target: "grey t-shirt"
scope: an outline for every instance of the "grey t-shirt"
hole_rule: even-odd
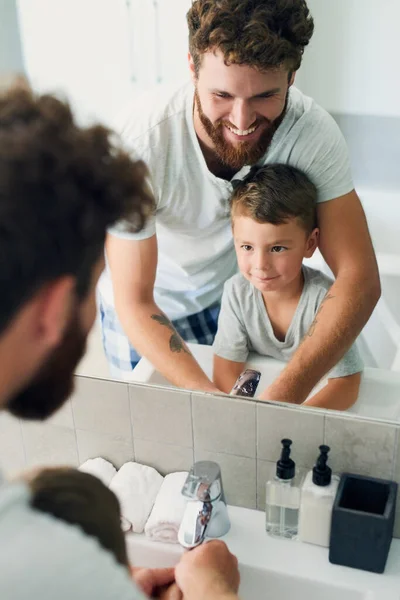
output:
[[[240,274],[234,275],[225,283],[217,332],[213,347],[214,353],[223,358],[237,362],[246,362],[249,352],[255,352],[261,355],[270,356],[279,360],[288,362],[292,356],[310,327],[318,309],[327,291],[332,286],[332,280],[321,272],[303,265],[304,287],[297,307],[284,341],[278,340],[275,335],[264,304],[261,292]],[[342,377],[362,371],[363,365],[357,348],[354,344],[340,361],[329,373],[330,378]]]
[[[49,515],[35,510],[29,505],[30,495],[28,487],[23,483],[6,483],[2,480],[0,472],[0,599],[5,600],[90,600],[144,600],[145,596],[140,592],[131,579],[127,569],[117,563],[112,554],[103,549],[95,538],[85,535],[79,527],[68,524]]]

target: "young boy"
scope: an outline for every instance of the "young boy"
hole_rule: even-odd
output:
[[[31,491],[31,504],[33,508],[49,514],[70,524],[79,526],[84,533],[97,539],[102,547],[113,554],[118,563],[129,568],[125,539],[120,523],[120,508],[118,499],[112,491],[104,485],[102,481],[93,475],[68,467],[53,467],[39,470],[29,474],[26,478]]]
[[[318,230],[316,216],[317,191],[312,182],[298,169],[284,164],[271,164],[251,172],[236,188],[231,198],[231,216],[235,248],[240,272],[227,281],[224,288],[216,338],[214,344],[214,383],[224,392],[229,393],[238,376],[243,370],[250,351],[288,362],[305,335],[312,335],[319,310],[329,310],[329,289],[333,283],[326,275],[302,264],[304,258],[311,258],[318,244]],[[328,374],[328,384],[303,404],[339,410],[347,410],[357,399],[363,365],[354,345]]]

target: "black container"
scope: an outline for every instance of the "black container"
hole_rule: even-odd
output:
[[[383,574],[392,538],[396,504],[397,484],[391,481],[344,473],[341,478],[333,506],[330,542],[329,559],[332,563]]]

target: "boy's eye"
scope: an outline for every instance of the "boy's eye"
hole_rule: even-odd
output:
[[[272,246],[271,252],[278,253],[280,253],[287,249],[286,247],[282,246],[274,246],[273,248]]]
[[[252,246],[248,245],[244,244],[246,245],[242,245],[241,247],[243,250],[247,252],[252,250]]]

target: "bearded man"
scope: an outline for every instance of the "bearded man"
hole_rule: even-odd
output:
[[[368,319],[380,295],[379,275],[365,217],[352,181],[346,144],[334,120],[310,98],[294,87],[295,75],[300,66],[304,49],[311,39],[314,24],[305,0],[194,0],[188,14],[191,83],[164,97],[159,91],[140,109],[131,104],[121,130],[125,143],[136,150],[149,167],[156,208],[153,217],[139,234],[130,234],[124,222],[110,230],[106,247],[108,264],[99,286],[105,352],[114,375],[126,378],[143,354],[162,374],[179,387],[215,392],[216,388],[194,359],[184,341],[212,345],[217,326],[220,299],[224,283],[237,269],[229,216],[229,199],[236,183],[247,175],[251,168],[271,163],[285,163],[304,171],[317,187],[321,253],[335,276],[335,281],[312,328],[286,368],[263,395],[264,399],[301,403],[321,377],[337,363],[351,345]]]

